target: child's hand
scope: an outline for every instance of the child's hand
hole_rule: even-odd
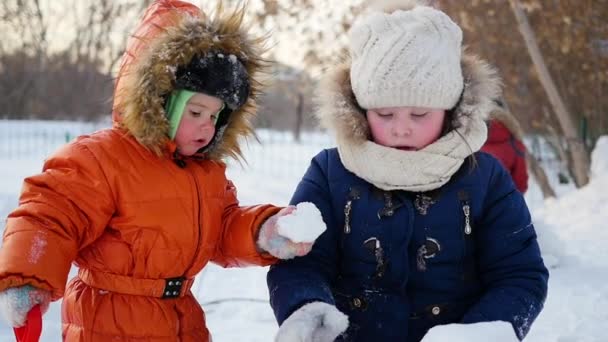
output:
[[[29,285],[10,288],[0,292],[0,314],[4,320],[13,327],[21,327],[25,325],[27,313],[36,305],[40,305],[41,312],[44,314],[47,310],[51,299],[51,293],[45,290],[39,289]]]
[[[313,302],[303,306],[297,310],[283,322],[278,331],[275,342],[306,342],[310,341],[321,342],[332,342],[348,328],[348,317],[337,309],[335,306],[321,302]]]
[[[297,206],[289,206],[284,208],[276,214],[268,219],[261,227],[257,243],[258,247],[276,257],[282,259],[289,259],[299,256],[305,255],[311,250],[315,240],[326,228],[319,212],[311,203],[302,203]]]

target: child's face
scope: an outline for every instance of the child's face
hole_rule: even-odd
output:
[[[385,146],[411,151],[419,150],[434,142],[440,137],[445,116],[445,110],[438,109],[411,107],[389,107],[383,108],[371,109],[367,111],[367,119],[370,127],[373,140],[378,144]]]
[[[178,150],[183,156],[190,156],[196,153],[200,149],[208,145],[212,139],[215,133],[215,122],[219,113],[223,106],[223,102],[218,98],[201,93],[197,93],[190,98],[184,109],[184,111],[174,139]]]

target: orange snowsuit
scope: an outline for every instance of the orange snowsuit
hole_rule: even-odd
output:
[[[239,154],[238,137],[251,132],[248,116],[254,107],[255,92],[243,108],[232,113],[223,138],[205,158],[180,158],[167,136],[168,127],[162,106],[162,95],[171,91],[169,67],[189,60],[188,54],[200,53],[203,47],[247,53],[249,58],[246,62],[250,77],[254,76],[258,67],[255,47],[236,21],[225,18],[211,21],[194,6],[177,1],[156,1],[146,13],[137,31],[139,44],[130,42],[118,79],[114,116],[115,127],[78,138],[60,149],[46,160],[42,173],[25,179],[19,205],[8,217],[0,257],[0,290],[27,284],[51,291],[54,300],[63,297],[62,315],[63,337],[66,341],[207,341],[209,337],[202,308],[189,290],[194,278],[210,260],[225,267],[272,264],[276,259],[257,251],[255,241],[260,224],[281,209],[270,205],[239,207],[234,185],[226,177],[222,157]],[[184,50],[161,50],[172,39],[182,40]],[[79,268],[78,275],[65,286],[72,262]],[[218,30],[227,36],[226,40],[216,40],[213,33]],[[202,35],[186,35],[194,28],[202,30]],[[165,53],[161,63],[157,58],[159,52]]]

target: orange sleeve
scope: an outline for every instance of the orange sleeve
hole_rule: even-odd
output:
[[[92,153],[84,146],[76,142],[64,146],[45,162],[42,173],[25,179],[18,207],[8,216],[3,238],[3,244],[0,250],[0,290],[27,284],[51,291],[55,300],[62,296],[72,262],[75,258],[80,248],[91,242],[101,234],[114,211],[113,197],[102,169]]]
[[[211,260],[223,267],[242,267],[250,265],[258,265],[263,266],[275,263],[277,259],[266,253],[260,253],[256,247],[256,242],[259,229],[266,219],[275,214],[283,208],[271,205],[239,206],[235,187],[231,181],[227,181],[226,186],[225,207],[223,215],[221,239],[215,257]]]

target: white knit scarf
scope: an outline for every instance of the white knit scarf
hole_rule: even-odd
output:
[[[384,190],[404,190],[416,192],[421,192],[436,189],[447,183],[453,174],[457,172],[467,157],[480,149],[487,137],[487,126],[480,118],[472,118],[461,118],[462,126],[455,131],[459,133],[452,131],[426,147],[417,151],[404,151],[379,145],[371,141],[367,141],[360,143],[347,142],[338,138],[337,143],[340,157],[345,167],[359,177]]]

